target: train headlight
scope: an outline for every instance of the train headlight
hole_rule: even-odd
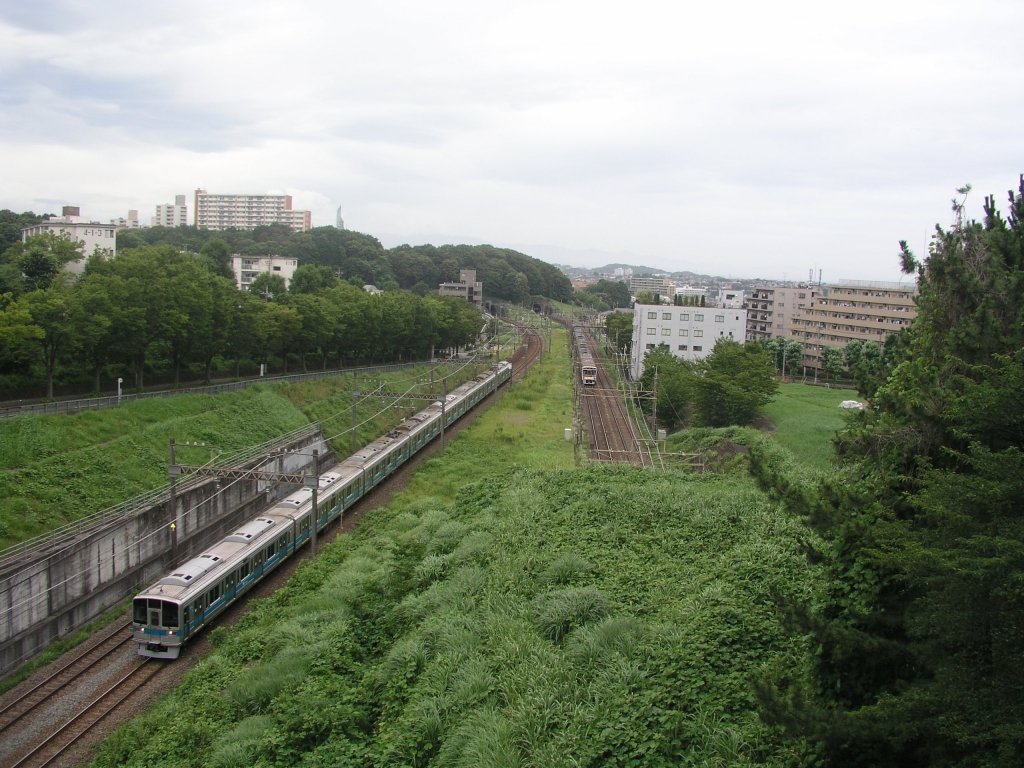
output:
[[[172,630],[167,630],[167,635],[170,636],[174,634],[174,631]]]

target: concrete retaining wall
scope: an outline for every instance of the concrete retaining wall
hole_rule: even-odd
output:
[[[120,603],[167,572],[172,567],[191,558],[227,534],[242,521],[251,519],[275,500],[292,492],[297,486],[274,486],[262,481],[210,480],[190,487],[178,494],[174,512],[167,500],[80,537],[70,537],[58,551],[29,562],[21,561],[0,573],[0,675],[6,675],[56,641],[100,616],[106,609]],[[321,451],[321,471],[333,465],[333,457],[319,432],[287,445],[288,451],[303,451],[248,463],[246,467],[300,473],[310,470],[312,448]],[[178,562],[171,562],[171,533],[169,525],[178,517]]]

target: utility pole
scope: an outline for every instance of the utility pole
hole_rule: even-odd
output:
[[[176,477],[172,475],[169,479],[170,488],[169,493],[171,544],[171,552],[172,566],[176,566],[178,562],[177,508],[176,489]],[[170,465],[176,464],[175,455],[175,440],[172,436],[169,443]]]
[[[653,422],[653,428],[656,436],[657,434],[657,415],[658,393],[658,381],[659,375],[658,368],[655,366],[654,383],[654,396],[652,408]]]
[[[440,454],[443,455],[445,443],[445,436],[444,436],[446,412],[446,399],[447,391],[446,378],[442,378],[441,418],[440,427]]]
[[[318,449],[313,449],[313,458],[312,511],[311,542],[311,557],[315,559],[317,552],[317,532],[319,515],[318,508],[319,463],[319,453]]]
[[[357,401],[358,394],[357,383],[357,373],[353,371],[352,409],[351,420],[351,454],[354,454],[356,450],[356,441]]]

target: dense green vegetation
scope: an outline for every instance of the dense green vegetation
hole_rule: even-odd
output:
[[[966,218],[963,200],[954,201],[955,222],[948,229],[938,228],[926,259],[920,263],[903,243],[903,269],[918,274],[918,317],[885,365],[889,372],[876,390],[871,410],[855,417],[838,441],[842,467],[823,482],[792,478],[778,485],[793,509],[802,512],[827,545],[816,551],[832,572],[834,588],[820,605],[792,605],[795,625],[813,635],[821,650],[813,675],[804,680],[781,674],[759,691],[765,718],[821,745],[821,753],[834,765],[897,766],[1018,766],[1024,763],[1024,606],[1024,428],[1024,178],[1019,195],[1010,194],[1010,215],[1004,220],[992,199],[986,197],[982,222]]]
[[[328,269],[302,265],[287,293],[282,282],[266,295],[240,290],[221,273],[220,254],[208,242],[200,254],[185,253],[167,245],[127,249],[113,258],[91,257],[80,280],[58,269],[78,252],[68,241],[45,234],[11,248],[3,258],[15,258],[23,274],[20,296],[8,292],[0,297],[0,382],[11,384],[45,380],[47,397],[52,397],[54,381],[92,380],[98,392],[103,377],[123,377],[142,390],[147,372],[169,372],[176,387],[183,371],[193,370],[208,381],[215,369],[253,370],[276,363],[285,374],[292,365],[325,369],[329,363],[379,362],[429,358],[433,350],[458,348],[476,340],[482,323],[476,307],[459,299],[394,292],[374,295],[348,283],[340,283]],[[43,266],[27,270],[29,263]]]
[[[809,465],[824,470],[835,465],[835,457],[832,444],[837,432],[846,426],[845,411],[837,406],[844,400],[855,399],[849,390],[835,389],[797,384],[781,384],[774,400],[763,407],[764,413],[774,427],[772,435],[778,443],[792,452],[797,459]]]
[[[369,515],[358,532],[330,543],[315,563],[306,562],[284,590],[256,605],[231,631],[215,630],[216,651],[146,715],[107,739],[96,766],[351,765],[355,766],[796,765],[808,755],[807,745],[757,721],[751,680],[766,668],[785,674],[804,675],[813,649],[786,628],[776,600],[809,601],[825,590],[822,567],[808,564],[803,553],[816,537],[759,490],[745,471],[700,476],[601,466],[572,470],[572,445],[561,440],[561,427],[571,418],[571,389],[565,353],[552,355],[422,469],[389,509]]]
[[[317,381],[271,387],[257,385],[238,392],[219,395],[179,396],[130,402],[120,408],[63,415],[22,417],[0,421],[0,547],[7,546],[100,510],[167,483],[168,440],[203,442],[222,453],[267,441],[313,420],[323,420],[325,436],[344,433],[330,444],[340,458],[349,455],[350,441],[352,376],[339,376]],[[379,399],[363,398],[357,405],[357,445],[362,446],[392,427],[421,404],[380,412],[383,405]],[[359,388],[369,392],[382,383],[405,390],[413,380],[429,376],[427,368],[414,368],[362,379]],[[179,460],[202,462],[210,459],[210,449],[180,447]],[[473,375],[472,367],[444,366],[438,370],[450,373],[452,387]]]
[[[415,291],[417,286],[435,293],[440,282],[458,279],[459,269],[475,269],[487,296],[523,303],[533,294],[567,300],[572,294],[572,284],[557,268],[516,251],[485,245],[400,246],[385,250],[377,239],[369,235],[327,226],[296,233],[283,226],[276,225],[247,230],[212,231],[183,227],[171,229],[159,227],[118,232],[118,249],[150,245],[172,245],[178,249],[200,252],[213,241],[225,242],[227,254],[275,255],[296,258],[300,265],[325,266],[340,279],[371,283],[384,290],[406,289]]]
[[[716,427],[751,423],[774,396],[778,388],[770,355],[757,345],[746,345],[727,339],[718,339],[712,353],[695,362],[675,357],[664,343],[647,351],[644,358],[644,372],[639,382],[643,390],[650,393],[657,392],[657,420],[659,425],[672,429],[677,427],[695,425]],[[645,411],[650,413],[654,404],[653,398],[641,402]]]

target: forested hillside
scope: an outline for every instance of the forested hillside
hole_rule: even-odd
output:
[[[118,232],[118,248],[166,244],[198,253],[215,240],[227,244],[226,252],[250,255],[278,255],[296,258],[298,263],[329,267],[342,279],[356,278],[385,290],[401,288],[419,293],[436,292],[438,283],[457,279],[460,269],[477,269],[477,279],[483,281],[485,296],[521,302],[533,294],[566,301],[573,295],[570,280],[554,266],[512,250],[485,245],[400,246],[387,250],[372,236],[332,227],[318,227],[305,232],[293,233],[284,226],[268,226],[249,231],[213,231],[182,227],[171,229],[159,227]]]

